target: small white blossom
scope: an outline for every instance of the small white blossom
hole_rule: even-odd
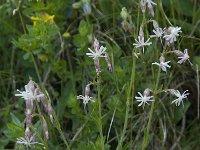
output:
[[[19,96],[23,98],[25,100],[33,100],[31,101],[38,99],[45,96],[43,95],[45,94],[39,93],[38,89],[39,90],[38,88],[35,88],[35,86],[32,80],[31,79],[27,85],[25,85],[25,91],[16,90],[20,93],[19,94],[15,94],[15,96]]]
[[[167,64],[171,62],[169,61],[165,62],[165,59],[162,55],[160,58],[160,63],[157,62],[151,63],[157,65],[164,71],[167,72],[167,68],[171,68],[172,67]]]
[[[151,39],[153,37],[161,38],[164,33],[164,29],[160,28],[156,20],[152,20],[154,29],[153,28],[153,33],[156,35],[150,35]]]
[[[151,45],[152,43],[153,42],[149,42],[150,38],[145,42],[144,41],[144,34],[141,26],[140,28],[140,32],[139,33],[138,40],[135,39],[135,42],[137,42],[132,44],[136,47],[134,48],[138,48],[142,47],[143,52],[144,54],[144,47],[147,46]]]
[[[149,102],[154,101],[153,98],[153,96],[149,96],[150,89],[145,89],[144,94],[143,92],[143,96],[139,91],[138,93],[140,97],[135,96],[136,101],[140,102],[138,106],[139,106],[139,107],[143,105],[143,109],[146,103],[147,104],[149,105],[148,101]]]
[[[88,50],[92,53],[86,53],[86,55],[90,56],[88,57],[93,57],[93,59],[101,57],[105,57],[104,54],[105,50],[106,52],[106,47],[101,46],[98,50],[94,51],[92,51],[89,47]]]
[[[162,38],[165,38],[166,41],[170,43],[174,43],[176,40],[176,39],[179,35],[179,33],[183,32],[181,31],[181,27],[170,27],[166,30],[165,31],[165,36]]]
[[[34,135],[32,136],[31,136],[30,140],[27,139],[26,141],[26,139],[22,137],[18,138],[17,139],[16,143],[19,144],[25,145],[27,147],[31,147],[31,145],[35,145],[38,144],[43,146],[44,144],[37,142],[33,142]]]
[[[189,58],[191,57],[188,55],[188,50],[186,49],[185,48],[184,53],[178,50],[174,50],[174,51],[180,60],[176,63],[182,64],[185,63],[186,60],[188,60],[191,66],[194,65],[190,62]]]
[[[93,59],[102,57],[106,57],[104,55],[105,50],[106,52],[106,47],[101,46],[100,48],[96,49],[94,50],[96,51],[92,51],[89,47],[88,50],[92,53],[86,53],[87,56],[88,54],[88,56],[93,58]]]
[[[186,99],[188,97],[186,96],[190,94],[186,92],[188,92],[188,90],[184,91],[182,95],[178,90],[170,89],[166,90],[168,91],[173,95],[177,97],[177,99],[173,100],[171,104],[175,103],[176,106],[180,106],[180,104],[181,102],[184,106],[183,102],[183,99]]]
[[[157,37],[158,38],[163,37],[161,36],[165,33],[164,32],[162,28],[155,28],[157,29],[153,29],[153,33],[156,35],[150,35],[151,39],[153,37]]]
[[[93,99],[93,97],[89,97],[88,95],[84,96],[83,95],[79,95],[78,97],[77,95],[77,99],[82,99],[83,101],[84,107],[86,107],[86,106],[89,101],[94,102],[95,102]]]

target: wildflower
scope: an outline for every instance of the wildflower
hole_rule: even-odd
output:
[[[186,96],[190,94],[186,92],[188,92],[188,90],[184,91],[182,95],[178,90],[170,89],[166,90],[170,92],[170,94],[171,94],[177,97],[177,99],[173,100],[171,104],[175,103],[176,106],[180,106],[180,103],[182,103],[184,107],[183,101],[183,99],[186,99],[188,97]]]
[[[96,102],[92,99],[94,98],[89,96],[90,91],[90,87],[91,83],[89,84],[87,84],[85,88],[85,96],[81,95],[77,96],[77,99],[82,99],[83,101],[84,107],[84,109],[89,101],[94,102]]]
[[[25,100],[30,100],[32,101],[37,99],[38,100],[42,97],[44,97],[44,94],[38,94],[38,90],[37,87],[36,89],[32,80],[31,79],[27,85],[25,85],[25,91],[16,90],[20,93],[19,94],[15,94],[15,96],[19,96],[23,98]]]
[[[171,62],[169,61],[165,62],[165,59],[162,55],[160,58],[160,63],[155,62],[151,64],[153,64],[158,65],[163,71],[167,72],[167,68],[171,68],[172,67],[167,64]]]
[[[93,45],[94,49],[94,51],[93,51],[89,48],[88,48],[91,53],[86,53],[87,56],[88,54],[88,56],[93,58],[94,60],[95,67],[96,69],[96,73],[98,77],[101,71],[99,63],[99,58],[104,57],[105,57],[106,62],[108,65],[110,71],[111,68],[110,67],[111,64],[108,64],[109,59],[108,57],[109,57],[107,53],[104,51],[106,51],[106,47],[100,46],[100,45],[97,39],[94,39]]]
[[[153,21],[153,28],[154,26],[153,33],[156,35],[152,35],[150,36],[151,38],[154,37],[161,38],[164,33],[163,29],[159,27],[157,22],[154,20]]]
[[[138,106],[142,106],[142,104],[144,109],[145,104],[149,104],[148,105],[150,104],[147,102],[155,101],[151,98],[153,98],[153,96],[149,96],[150,92],[150,89],[147,88],[147,90],[146,88],[143,94],[143,95],[139,92],[137,93],[141,96],[139,97],[135,96],[136,100],[136,101],[140,102]]]
[[[28,139],[22,138],[24,137],[17,138],[17,139],[16,143],[19,144],[25,145],[27,147],[31,147],[31,145],[35,145],[38,144],[43,146],[44,144],[37,142],[33,142],[34,136],[35,135],[31,136],[30,140]]]
[[[151,45],[152,43],[153,42],[149,42],[150,38],[145,42],[144,41],[144,34],[141,26],[140,28],[140,32],[139,33],[138,40],[135,39],[135,42],[137,42],[132,44],[136,47],[134,48],[138,48],[142,47],[143,52],[144,54],[144,47],[147,46]]]
[[[185,49],[184,52],[182,52],[178,50],[174,50],[174,51],[180,60],[176,63],[180,63],[179,64],[185,63],[186,60],[188,60],[191,66],[194,65],[190,62],[189,58],[191,57],[188,55],[188,49]]]
[[[101,46],[99,49],[95,49],[95,51],[92,51],[89,47],[88,50],[92,53],[86,53],[87,56],[88,54],[88,56],[93,58],[93,59],[102,57],[106,57],[103,55],[106,50],[106,47]]]
[[[42,21],[46,23],[47,22],[51,23],[49,24],[54,24],[54,19],[55,15],[52,15],[52,16],[45,12],[41,13],[37,16],[36,17],[34,16],[30,17],[33,22],[33,26],[36,26],[37,22],[38,21]]]
[[[84,107],[84,109],[89,101],[94,102],[96,101],[92,100],[93,97],[90,97],[86,95],[87,96],[80,95],[76,97],[78,98],[76,99],[82,99],[83,101]]]
[[[179,36],[179,33],[183,32],[181,31],[181,27],[170,27],[166,30],[165,31],[165,36],[162,38],[166,38],[165,39],[168,43],[172,43],[171,44],[175,42],[177,37]]]

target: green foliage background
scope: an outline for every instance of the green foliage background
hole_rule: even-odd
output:
[[[90,103],[87,108],[87,114],[84,111],[82,102],[76,99],[76,96],[82,94],[86,85],[91,81],[96,81],[96,74],[92,59],[88,58],[85,54],[92,45],[94,36],[106,47],[111,59],[113,67],[113,73],[108,72],[105,62],[101,63],[102,68],[100,89],[101,89],[102,116],[103,132],[105,140],[104,149],[116,149],[118,143],[121,135],[124,123],[126,108],[126,102],[131,75],[132,65],[132,53],[134,49],[133,43],[138,34],[139,24],[136,23],[142,21],[142,15],[137,0],[83,0],[81,1],[69,0],[29,0],[0,0],[0,7],[0,122],[0,149],[22,149],[15,142],[17,137],[24,136],[24,120],[25,116],[24,111],[25,105],[23,100],[15,97],[16,89],[24,90],[23,86],[28,83],[29,77],[39,84],[43,83],[51,98],[53,107],[59,120],[62,129],[66,138],[69,142],[72,149],[79,149],[83,150],[94,149],[98,150],[102,148],[101,142],[99,136],[99,126],[98,103]],[[189,89],[190,95],[184,106],[177,107],[171,104],[172,98],[166,95],[162,96],[158,96],[161,104],[157,104],[155,109],[150,132],[149,141],[147,149],[182,149],[189,150],[194,149],[199,149],[200,145],[199,139],[200,133],[199,119],[197,118],[198,86],[197,66],[200,67],[200,57],[199,53],[200,47],[200,2],[197,0],[156,0],[158,5],[154,7],[155,13],[155,18],[161,27],[166,27],[170,25],[167,19],[175,26],[181,26],[183,31],[178,41],[177,48],[182,50],[189,49],[191,60],[194,64],[193,68],[187,64],[183,66],[177,65],[172,68],[167,74],[161,72],[160,82],[159,86],[161,90],[169,87],[184,90]],[[145,109],[140,108],[134,98],[137,91],[143,91],[146,87],[153,88],[155,84],[157,70],[152,67],[151,63],[158,60],[161,46],[155,40],[153,46],[148,48],[143,56],[136,60],[134,89],[131,92],[131,107],[125,139],[122,149],[141,149],[143,138],[143,133],[147,125],[150,110],[150,106],[145,107]],[[46,116],[49,127],[50,140],[48,141],[49,149],[64,149],[65,147],[59,134]],[[125,32],[121,26],[122,19],[120,14],[122,7],[126,7],[131,17],[132,22],[130,31]],[[37,25],[33,26],[32,16],[39,16],[45,13],[51,15],[55,15],[53,24],[48,22],[41,21],[37,21]],[[91,14],[85,14],[83,8],[87,1],[91,6]],[[153,27],[148,24],[145,34],[151,36]],[[97,88],[93,85],[91,95],[97,99]],[[107,135],[110,123],[114,114],[114,119],[109,137]],[[35,126],[40,132],[42,129],[41,124],[34,120]],[[174,56],[168,56],[172,64],[176,64],[177,60]],[[18,8],[14,16],[12,10]],[[35,65],[38,66],[38,73],[35,69]],[[36,59],[36,65],[32,60]]]

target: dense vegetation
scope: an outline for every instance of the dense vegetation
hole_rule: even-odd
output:
[[[153,4],[148,0],[82,0],[78,1],[72,0],[0,0],[0,118],[0,149],[44,149],[42,148],[59,150],[68,149],[86,150],[91,149],[101,150],[116,149],[120,150],[132,149],[136,150],[147,149],[161,150],[175,149],[196,150],[200,148],[199,78],[200,58],[200,0],[155,0]],[[144,45],[138,44],[143,37],[145,41],[150,40]],[[154,35],[155,31],[163,32],[159,37]],[[93,56],[90,51],[94,51],[97,56]],[[143,96],[143,103],[138,103]],[[96,54],[99,49],[103,51]],[[173,101],[178,97],[178,101]]]

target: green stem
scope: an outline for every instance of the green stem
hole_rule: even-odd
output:
[[[151,123],[152,119],[155,106],[156,98],[155,99],[156,95],[154,94],[154,101],[153,101],[151,106],[149,120],[148,121],[147,128],[144,132],[143,144],[142,145],[142,150],[145,150],[148,144],[149,138],[149,133],[151,125]],[[154,93],[156,92],[158,87],[160,76],[161,69],[159,68],[157,76],[156,83],[154,91]]]
[[[34,66],[38,79],[40,84],[42,88],[42,90],[44,90],[43,87],[42,81],[39,71],[39,69],[36,62],[32,52],[30,52],[31,56]]]
[[[53,115],[55,122],[55,126],[59,132],[61,136],[61,137],[65,144],[67,148],[67,150],[70,150],[70,147],[66,139],[65,138],[64,134],[61,129],[60,124],[56,115],[54,111],[53,110]]]
[[[98,102],[99,106],[98,104],[99,108],[99,130],[100,134],[101,144],[102,148],[100,149],[104,150],[104,139],[103,135],[102,122],[102,117],[101,102],[100,94],[101,92],[100,86],[101,78],[99,77],[97,77],[97,83],[98,97]]]
[[[125,118],[124,125],[121,137],[117,147],[117,150],[122,149],[122,145],[124,141],[124,138],[125,136],[128,123],[129,114],[130,108],[131,92],[133,88],[134,91],[134,86],[133,84],[135,80],[135,63],[136,61],[134,55],[133,57],[133,61],[132,68],[131,79],[127,95],[126,108]]]

